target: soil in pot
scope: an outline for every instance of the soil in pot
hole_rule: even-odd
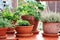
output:
[[[43,29],[44,33],[51,34],[57,34],[59,30],[60,24],[60,23],[43,23]]]
[[[31,16],[25,15],[21,17],[23,18],[21,19],[26,20],[30,22],[30,24],[34,25],[33,29],[33,33],[38,33],[37,29],[38,23],[40,21],[35,20],[34,16]]]
[[[0,38],[6,38],[6,36],[7,28],[0,28]]]
[[[8,34],[14,34],[16,32],[14,30],[16,29],[12,28],[8,28],[7,33]]]

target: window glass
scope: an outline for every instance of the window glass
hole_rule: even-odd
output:
[[[0,9],[3,9],[3,4],[2,0],[0,0]]]
[[[6,6],[7,4],[9,7],[10,10],[12,8],[12,4],[11,0],[0,0],[0,9],[4,9]]]

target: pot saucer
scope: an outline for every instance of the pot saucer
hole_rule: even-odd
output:
[[[6,36],[0,36],[0,39],[6,39]]]
[[[58,37],[60,35],[56,34],[50,34],[42,33],[43,36],[50,37]]]
[[[16,34],[16,37],[25,37],[32,36],[34,34],[32,33],[30,34]]]
[[[40,31],[36,30],[32,32],[35,34],[39,34],[39,32]]]

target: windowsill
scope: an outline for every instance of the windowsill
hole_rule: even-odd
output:
[[[11,39],[14,40],[12,39],[17,40],[15,39],[22,40],[60,40],[58,37],[43,37],[42,35],[43,31],[39,31],[41,32],[38,34],[34,34],[33,36],[29,37],[24,37],[14,38],[16,37],[12,34],[8,34],[7,39]]]

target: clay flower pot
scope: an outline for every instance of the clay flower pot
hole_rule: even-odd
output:
[[[7,28],[0,28],[0,36],[6,36]]]
[[[8,28],[7,33],[7,34],[11,34],[15,33],[14,29],[15,30],[14,28]]]
[[[60,28],[60,23],[43,23],[43,29],[44,33],[51,34],[55,34],[59,32]]]
[[[33,25],[29,26],[18,26],[15,28],[18,34],[28,34],[32,33]]]
[[[38,23],[40,21],[35,20],[34,16],[24,15],[22,17],[23,20],[26,20],[30,22],[30,24],[34,25],[33,30],[34,31],[38,30],[37,29]]]
[[[24,15],[20,17],[24,20],[26,20],[30,22],[30,24],[34,25],[34,19],[35,21],[34,16],[33,16]]]
[[[15,30],[14,32],[15,28],[8,28],[7,33],[8,34],[14,34],[15,32]],[[15,20],[11,23],[15,26],[16,22]]]
[[[34,24],[33,31],[37,30],[38,24],[39,21],[35,20],[34,19]]]

